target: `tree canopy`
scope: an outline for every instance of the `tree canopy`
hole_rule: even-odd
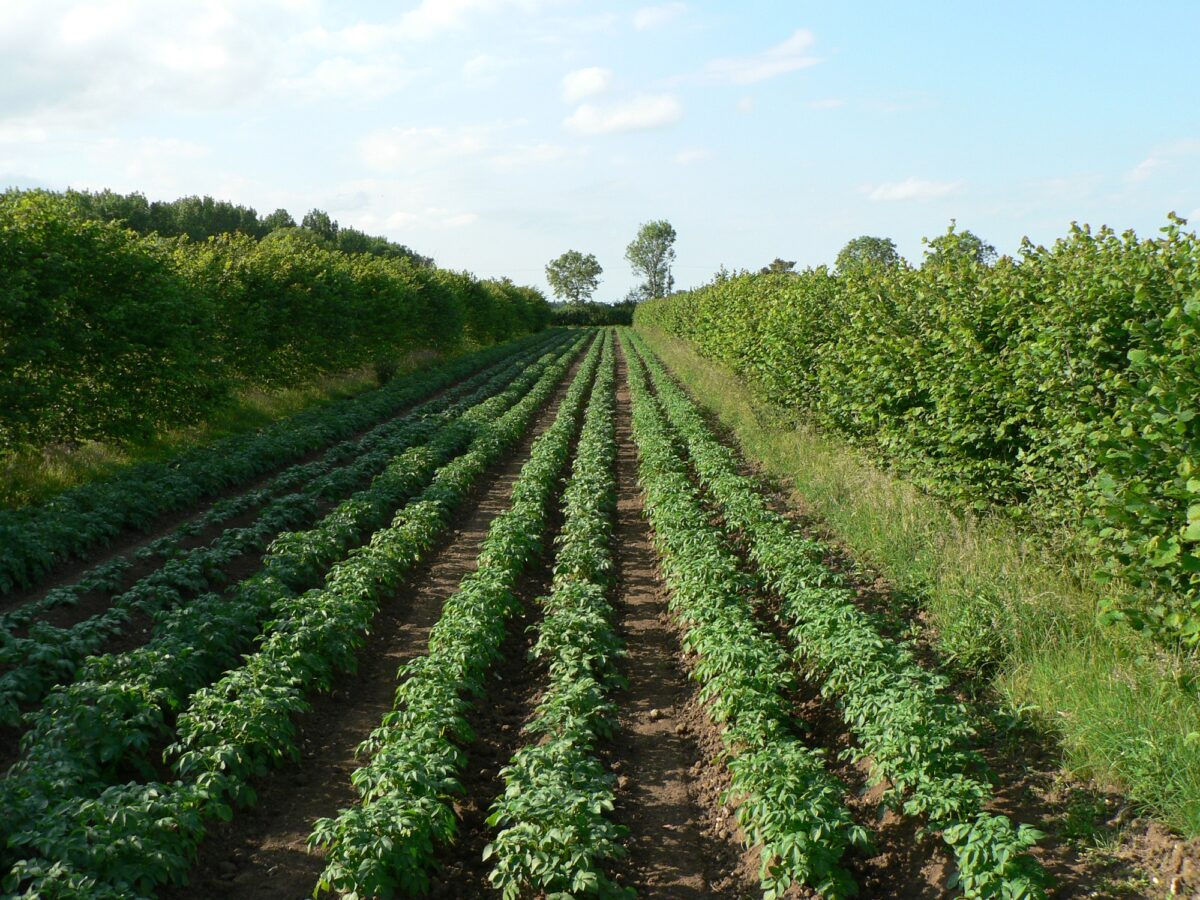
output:
[[[863,270],[868,267],[889,267],[897,265],[902,261],[895,244],[890,238],[862,235],[847,242],[838,254],[835,265],[839,273],[844,274]]]
[[[959,262],[971,262],[982,265],[990,265],[998,257],[995,247],[967,229],[958,230],[955,220],[951,220],[949,227],[943,235],[926,241],[924,266],[937,266]]]
[[[598,285],[603,270],[594,254],[584,254],[575,250],[568,250],[545,266],[546,276],[552,290],[557,297],[569,303],[576,304],[589,302]]]
[[[627,247],[625,256],[635,274],[643,278],[643,290],[645,298],[665,297],[672,290],[674,281],[671,272],[671,267],[675,259],[674,243],[676,239],[676,231],[667,220],[656,220],[641,225],[636,237]]]

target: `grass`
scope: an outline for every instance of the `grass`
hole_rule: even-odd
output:
[[[1128,628],[1099,625],[1095,613],[1106,589],[1091,580],[1087,559],[1033,541],[1007,522],[994,517],[963,517],[895,475],[885,472],[839,438],[814,431],[789,413],[764,405],[732,372],[699,356],[690,345],[654,330],[639,329],[670,369],[739,441],[742,451],[792,492],[793,500],[857,557],[886,577],[905,603],[914,603],[924,611],[936,644],[950,666],[971,677],[997,701],[1016,711],[1058,742],[1069,772],[1119,787],[1136,805],[1186,836],[1200,835],[1200,708],[1194,659],[1166,652]]]
[[[162,432],[142,441],[120,443],[88,441],[77,444],[11,450],[0,453],[0,508],[13,508],[44,501],[71,487],[111,476],[123,468],[137,463],[166,460],[191,447],[259,428],[312,407],[353,396],[378,386],[379,382],[372,368],[362,369],[322,376],[299,385],[274,389],[249,386],[237,392],[229,403],[204,422]],[[398,375],[430,362],[427,354],[398,368]]]

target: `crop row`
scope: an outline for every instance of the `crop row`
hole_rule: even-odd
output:
[[[278,733],[254,732],[256,715],[268,716],[267,701],[289,699],[300,705],[308,686],[296,668],[314,676],[324,656],[295,650],[325,625],[329,637],[350,645],[360,638],[334,610],[353,600],[370,605],[384,585],[372,579],[391,571],[401,576],[433,543],[479,473],[514,441],[565,371],[581,342],[577,342],[542,374],[536,366],[512,388],[449,426],[444,441],[407,451],[376,481],[375,488],[349,501],[325,519],[330,527],[310,544],[298,540],[289,547],[294,565],[311,572],[316,550],[321,565],[330,565],[350,546],[388,521],[390,509],[428,483],[428,487],[374,538],[331,571],[322,590],[299,594],[283,569],[269,566],[225,599],[209,594],[164,618],[154,641],[130,654],[90,660],[73,686],[52,693],[22,745],[26,755],[0,787],[0,797],[21,829],[8,837],[12,850],[34,850],[36,857],[17,862],[7,882],[10,889],[27,882],[35,888],[88,894],[107,884],[115,894],[176,876],[186,865],[207,816],[222,814],[227,795],[250,799],[244,780],[286,751]],[[166,786],[157,783],[108,786],[115,765],[138,768],[152,743],[168,732],[168,719],[189,702],[193,713],[205,702],[235,728],[228,745],[206,745],[204,735],[217,736],[200,715],[181,716],[177,729],[198,734],[188,756],[175,759],[175,767],[192,775],[200,758],[213,759],[217,770]],[[214,690],[192,693],[230,665],[269,616],[273,620],[260,650],[247,661],[264,678],[259,695],[239,706],[230,692],[249,668],[234,669]],[[468,451],[433,471],[464,437],[472,436]],[[327,536],[341,537],[341,553],[325,555]],[[537,384],[519,401],[531,379]],[[148,759],[139,767],[152,772]]]
[[[327,865],[316,888],[361,896],[408,895],[426,890],[435,847],[449,843],[457,832],[452,800],[461,790],[460,776],[467,757],[463,748],[473,739],[466,717],[474,697],[483,696],[487,670],[499,655],[508,620],[521,608],[515,589],[519,576],[541,552],[552,503],[558,490],[600,357],[598,340],[566,395],[550,428],[537,439],[513,489],[510,506],[493,520],[479,554],[476,570],[465,577],[445,604],[430,637],[428,652],[401,667],[394,708],[359,750],[371,759],[351,776],[362,803],[316,823],[309,843],[327,848]]]
[[[539,334],[515,342],[474,353],[413,375],[400,378],[376,390],[351,399],[305,411],[260,430],[220,441],[161,463],[143,463],[111,479],[72,489],[44,504],[0,512],[0,595],[32,585],[60,561],[81,556],[130,528],[145,528],[162,515],[184,508],[233,485],[242,484],[278,466],[352,434],[503,358],[516,347],[531,346],[543,338]]]
[[[237,558],[265,550],[273,537],[286,529],[308,524],[318,516],[322,502],[336,499],[384,468],[406,448],[428,442],[443,426],[506,386],[530,360],[522,354],[467,396],[440,398],[408,416],[380,426],[358,444],[360,452],[350,464],[335,468],[302,487],[265,505],[252,525],[227,530],[208,545],[177,555],[114,598],[107,609],[64,629],[36,621],[24,637],[10,637],[0,649],[0,663],[13,666],[0,677],[0,723],[15,725],[19,718],[19,704],[35,702],[54,684],[71,678],[81,661],[123,631],[136,613],[151,616],[181,604],[186,598],[219,585],[224,567]],[[276,539],[277,548],[296,538],[285,533]]]
[[[728,800],[737,805],[736,815],[748,846],[761,846],[761,883],[766,899],[773,900],[794,883],[809,884],[825,896],[846,896],[854,892],[854,882],[839,862],[849,847],[868,847],[867,831],[854,823],[842,800],[845,786],[826,771],[823,752],[804,746],[792,733],[794,723],[787,698],[796,685],[786,655],[776,640],[762,631],[748,601],[754,585],[742,571],[722,532],[710,523],[700,495],[690,481],[687,464],[673,443],[673,435],[649,388],[642,364],[625,342],[629,386],[633,409],[633,430],[640,457],[639,476],[665,580],[671,592],[670,606],[684,629],[683,647],[694,656],[691,676],[701,684],[701,697],[711,718],[723,726],[722,737],[731,780]]]
[[[623,856],[624,829],[606,816],[614,807],[614,781],[594,752],[597,741],[611,735],[615,707],[608,693],[621,680],[616,666],[624,646],[614,627],[608,595],[612,587],[612,545],[616,503],[615,373],[613,347],[608,343],[587,411],[570,478],[563,497],[564,523],[559,538],[551,594],[541,599],[544,615],[532,656],[548,662],[548,685],[526,730],[532,741],[518,750],[502,773],[506,790],[493,806],[488,823],[501,829],[483,855],[496,860],[489,879],[506,900],[543,893],[550,896],[622,895],[602,870],[605,862]]]
[[[857,742],[850,755],[869,764],[872,782],[889,784],[883,801],[908,815],[926,818],[954,851],[958,867],[956,882],[967,897],[1041,897],[1042,870],[1026,852],[1041,833],[981,809],[992,789],[979,773],[983,761],[968,747],[973,731],[967,711],[947,695],[947,681],[917,664],[909,647],[881,635],[869,616],[853,604],[852,593],[823,562],[824,550],[771,508],[752,480],[740,474],[732,451],[715,439],[696,407],[636,338],[651,375],[660,405],[686,445],[701,482],[710,493],[728,526],[747,536],[749,555],[765,587],[780,597],[780,621],[789,627],[797,660],[809,668],[823,695],[835,701]]]
[[[360,437],[338,441],[313,462],[291,464],[261,487],[215,502],[203,513],[183,523],[167,534],[145,544],[130,553],[121,554],[89,568],[74,582],[47,590],[42,596],[0,616],[0,648],[6,647],[10,636],[19,629],[29,626],[37,617],[57,607],[76,605],[85,594],[92,592],[116,593],[136,561],[169,560],[178,558],[187,539],[263,505],[274,498],[291,492],[372,448],[400,423],[406,423],[420,416],[440,412],[474,391],[517,360],[535,358],[565,337],[551,333],[540,340],[522,340],[506,346],[511,351],[500,360],[448,388],[438,397],[424,401],[399,419],[387,419]]]

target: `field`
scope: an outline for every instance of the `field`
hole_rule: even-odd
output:
[[[1132,813],[1119,796],[1061,776],[1053,746],[979,697],[970,695],[882,583],[823,542],[731,446],[634,331],[549,330],[409,376],[262,433],[203,480],[174,469],[174,500],[152,478],[107,492],[94,484],[89,507],[65,501],[25,511],[31,538],[8,549],[12,585],[3,597],[0,694],[5,891],[18,895],[56,897],[504,896],[941,897],[1134,896],[1194,888],[1191,851],[1157,826],[1124,827]],[[157,501],[141,520],[122,514]]]

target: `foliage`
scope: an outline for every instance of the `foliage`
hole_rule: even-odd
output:
[[[889,238],[864,235],[852,239],[839,251],[835,263],[838,273],[845,274],[854,271],[861,271],[865,268],[875,266],[888,267],[898,265],[903,262],[893,241]]]
[[[635,274],[643,278],[644,296],[648,298],[663,298],[672,291],[674,283],[671,267],[675,259],[674,245],[676,238],[676,231],[667,220],[656,220],[641,225],[635,239],[627,246],[625,256]]]
[[[937,241],[938,263],[834,275],[820,268],[796,277],[745,275],[720,280],[702,289],[640,306],[634,321],[689,340],[704,354],[747,376],[766,399],[799,410],[821,426],[842,433],[935,492],[968,507],[997,510],[1033,528],[1056,532],[1065,529],[1088,544],[1108,573],[1129,585],[1124,603],[1106,612],[1168,640],[1200,645],[1200,561],[1195,526],[1200,498],[1200,417],[1197,413],[1196,299],[1200,294],[1200,240],[1175,218],[1155,240],[1078,227],[1050,248],[1024,244],[1020,257],[983,265],[974,242],[953,229]]]
[[[307,228],[278,228],[262,241],[234,226],[195,240],[138,234],[111,221],[96,220],[80,196],[11,191],[0,195],[0,348],[0,445],[39,445],[68,441],[143,438],[162,428],[193,422],[227,403],[236,384],[289,385],[306,378],[394,359],[419,349],[446,352],[502,340],[543,327],[550,313],[539,293],[507,283],[485,283],[458,272],[452,276],[407,259],[342,252]],[[96,205],[105,210],[120,197],[100,196]]]
[[[558,298],[571,304],[588,303],[598,286],[602,269],[594,254],[585,255],[576,250],[569,250],[546,265],[545,270],[547,279],[554,293]]]
[[[749,555],[764,586],[780,597],[780,623],[789,628],[798,658],[809,665],[823,695],[837,702],[857,744],[847,754],[858,763],[869,763],[872,782],[889,784],[883,801],[909,815],[926,818],[951,846],[959,863],[957,878],[968,897],[1040,897],[1045,872],[1024,852],[1041,834],[1032,829],[982,811],[991,790],[987,782],[974,774],[983,763],[967,746],[973,732],[965,709],[949,697],[945,680],[918,666],[909,647],[885,638],[853,601],[853,594],[824,563],[828,549],[803,536],[781,515],[773,511],[752,480],[740,474],[734,453],[714,438],[694,404],[641,345],[663,409],[686,444],[702,483],[710,492],[728,526],[748,536]]]
[[[772,262],[760,270],[760,274],[783,273],[792,273],[797,262],[785,260],[777,256]]]
[[[27,853],[4,888],[28,882],[31,893],[50,893],[65,878],[118,887],[130,871],[143,872],[133,848],[155,848],[173,861],[150,876],[162,882],[180,879],[203,833],[179,827],[186,820],[228,816],[229,802],[254,802],[248,779],[297,752],[290,742],[292,713],[304,707],[306,693],[326,685],[333,672],[351,664],[381,594],[426,553],[480,474],[518,439],[566,371],[582,340],[578,340],[526,367],[508,389],[453,418],[423,452],[425,461],[404,453],[364,491],[338,506],[312,531],[280,541],[262,572],[240,583],[228,596],[206,595],[158,621],[152,641],[130,653],[90,660],[72,686],[55,691],[33,718],[22,758],[0,785],[6,815],[8,857]],[[169,722],[186,706],[176,725],[177,744],[169,756],[181,778],[167,785],[153,780],[109,788],[110,781],[131,768],[156,777],[148,753],[169,731]],[[92,841],[87,823],[96,815],[117,825],[122,852]],[[272,622],[256,652],[238,661],[268,619]],[[424,485],[424,491],[392,518],[395,505]],[[345,553],[374,531],[370,544]],[[451,456],[451,460],[432,473],[431,466]],[[219,682],[197,691],[223,671]],[[470,446],[455,456],[465,438]]]
[[[451,802],[462,790],[460,779],[472,736],[465,717],[473,697],[483,696],[488,669],[499,655],[508,622],[520,605],[515,590],[518,577],[541,552],[551,504],[559,484],[599,360],[600,340],[596,340],[565,396],[549,429],[536,439],[514,487],[509,507],[492,521],[478,558],[478,564],[446,601],[430,636],[428,654],[409,661],[401,669],[394,708],[359,750],[370,759],[351,776],[362,804],[315,823],[309,844],[327,847],[326,866],[314,893],[330,891],[357,896],[409,896],[426,890],[436,847],[453,841],[457,822]]]
[[[542,599],[545,614],[531,655],[549,663],[549,683],[526,730],[532,736],[501,772],[506,790],[493,806],[488,824],[502,827],[483,855],[496,861],[489,879],[507,900],[536,893],[617,897],[625,893],[606,876],[603,862],[624,856],[620,840],[626,831],[607,818],[614,806],[613,778],[594,753],[597,741],[611,732],[614,707],[607,693],[621,681],[615,666],[624,652],[607,595],[612,586],[612,545],[616,503],[615,371],[611,332],[605,338],[599,371],[589,401],[570,479],[563,497],[564,523],[560,534],[551,595]]]
[[[997,259],[995,247],[967,229],[958,230],[953,219],[946,233],[925,242],[927,246],[924,262],[924,266],[940,266],[964,263],[973,263],[979,265],[989,265]]]
[[[642,363],[626,343],[634,437],[640,454],[639,479],[644,489],[647,512],[662,561],[663,576],[672,593],[670,605],[684,628],[684,646],[695,658],[691,676],[701,684],[701,696],[711,718],[724,726],[723,739],[732,777],[729,798],[738,804],[738,819],[749,846],[761,845],[761,882],[766,899],[780,897],[794,883],[809,884],[824,896],[845,897],[855,893],[855,883],[839,862],[849,848],[869,845],[866,830],[856,825],[841,799],[845,787],[826,771],[822,751],[805,747],[791,734],[791,716],[787,698],[795,683],[782,647],[760,627],[746,599],[750,584],[718,527],[713,526],[662,413],[651,394]]]
[[[558,326],[597,326],[630,325],[632,321],[635,304],[625,302],[614,304],[592,302],[584,304],[551,304],[551,323]]]

